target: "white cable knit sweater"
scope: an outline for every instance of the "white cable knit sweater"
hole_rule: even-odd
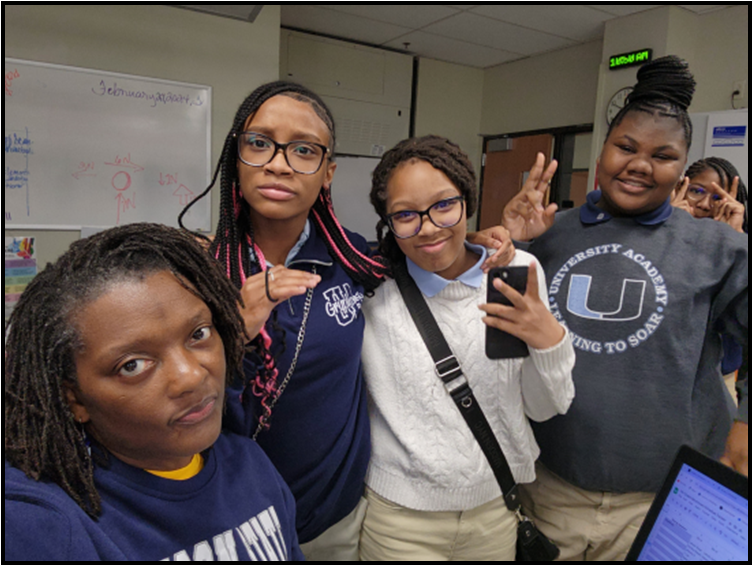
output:
[[[455,511],[472,509],[500,496],[501,492],[486,458],[453,401],[434,371],[434,363],[412,320],[394,279],[379,287],[375,295],[364,302],[366,324],[362,357],[368,387],[372,442],[372,455],[366,479],[367,485],[384,498],[408,508],[427,511]],[[486,302],[486,277],[477,290],[455,280],[427,302],[474,392],[506,457],[517,483],[535,480],[534,463],[539,451],[527,418],[542,421],[567,410],[574,395],[571,373],[575,355],[568,334],[554,347],[541,351],[529,347],[530,356],[522,359],[490,360],[485,356],[485,326],[478,305]],[[528,265],[534,257],[518,250],[511,265]],[[537,264],[541,298],[546,298],[546,283],[542,268]]]

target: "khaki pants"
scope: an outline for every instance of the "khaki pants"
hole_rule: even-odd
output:
[[[300,545],[302,551],[307,561],[326,562],[339,561],[354,562],[359,560],[359,539],[362,525],[366,511],[367,503],[365,498],[362,496],[357,506],[350,514],[328,529],[315,539]]]
[[[655,496],[651,493],[625,493],[595,492],[583,490],[567,482],[537,462],[536,469],[537,479],[533,483],[521,486],[521,498],[525,512],[535,523],[541,532],[548,536],[560,549],[559,561],[623,561]]]
[[[362,530],[360,556],[362,561],[410,562],[415,561],[514,561],[517,536],[517,520],[514,514],[507,509],[501,497],[469,511],[431,512],[408,509],[386,500],[367,487],[365,496],[369,502]]]

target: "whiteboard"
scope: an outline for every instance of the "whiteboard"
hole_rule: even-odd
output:
[[[337,166],[331,186],[334,211],[342,226],[360,234],[370,242],[377,242],[376,225],[379,219],[370,202],[370,193],[372,182],[371,175],[379,162],[380,158],[341,156],[337,155],[336,162]]]
[[[145,221],[177,226],[177,216],[184,206],[207,187],[210,177],[211,87],[5,58],[4,63],[5,87],[4,103],[5,169],[4,202],[5,228],[78,230],[84,227],[106,227]],[[186,227],[208,231],[212,228],[210,198],[203,198],[185,216]]]

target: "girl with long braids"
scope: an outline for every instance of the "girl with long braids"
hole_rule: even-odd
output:
[[[708,157],[695,162],[687,168],[684,181],[678,188],[672,202],[674,206],[682,208],[698,219],[709,219],[725,223],[738,232],[749,234],[749,199],[747,190],[734,165],[724,158]],[[730,335],[722,335],[723,349],[721,369],[725,379],[735,380],[734,374],[742,364],[742,348]]]
[[[509,265],[528,267],[528,287],[522,295],[497,279],[496,286],[513,301],[513,308],[486,303],[487,277],[480,268],[488,255],[484,248],[466,242],[466,217],[474,213],[477,203],[476,180],[471,162],[458,146],[443,137],[426,136],[402,141],[386,153],[373,173],[371,200],[380,219],[377,229],[381,254],[392,271],[405,269],[423,295],[486,415],[517,482],[532,482],[538,450],[527,419],[544,420],[566,411],[574,395],[571,374],[575,356],[571,342],[544,302],[546,289],[541,268],[530,254],[517,250]],[[517,535],[517,516],[508,510],[493,472],[467,424],[437,376],[433,360],[394,280],[389,280],[365,301],[366,325],[363,352],[364,371],[371,401],[372,457],[366,478],[368,506],[361,535],[361,561],[514,561]],[[485,323],[511,333],[527,343],[530,356],[492,361],[485,355]],[[532,172],[531,181],[541,173]]]
[[[252,561],[303,560],[295,529],[295,504],[289,489],[259,446],[246,437],[220,432],[226,386],[240,369],[243,352],[243,322],[237,309],[238,293],[218,266],[190,234],[155,224],[132,224],[108,230],[77,242],[53,264],[48,265],[26,288],[8,323],[4,367],[4,560],[34,562],[134,561],[138,562],[219,560]]]
[[[522,237],[521,225],[528,225],[528,238],[535,238],[528,250],[540,260],[551,283],[547,294],[555,316],[567,325],[578,354],[573,372],[576,395],[568,414],[533,426],[541,451],[536,482],[529,486],[527,508],[540,530],[560,546],[562,560],[612,561],[624,558],[678,448],[685,443],[748,475],[748,362],[740,369],[740,407],[737,415],[720,373],[721,333],[728,333],[749,350],[748,238],[719,222],[700,222],[671,205],[670,195],[683,176],[692,134],[688,110],[696,84],[684,61],[669,55],[642,66],[626,105],[612,121],[598,161],[598,190],[590,193],[584,207],[554,215],[542,207],[543,192],[532,190],[515,196],[502,217],[513,238]]]
[[[708,157],[695,162],[688,167],[684,181],[677,189],[672,204],[684,209],[696,218],[708,218],[726,223],[739,232],[749,233],[749,198],[747,190],[734,165],[724,158]]]
[[[231,390],[226,425],[235,431],[256,438],[288,483],[297,501],[297,530],[308,559],[349,559],[356,548],[363,506],[357,508],[363,493],[363,476],[370,454],[368,420],[360,364],[363,321],[361,306],[364,294],[374,289],[384,277],[383,266],[370,258],[365,240],[339,226],[333,213],[330,192],[334,171],[334,120],[320,97],[296,84],[275,81],[255,89],[239,108],[225,143],[215,177],[220,174],[220,221],[209,251],[221,262],[243,298],[242,312],[253,351],[244,360],[245,379]],[[337,543],[311,542],[338,522],[342,523],[330,533]],[[327,546],[321,558],[318,548]]]
[[[362,302],[387,276],[385,265],[373,257],[364,238],[340,226],[332,209],[331,188],[334,172],[335,123],[329,110],[319,96],[301,85],[280,81],[260,86],[247,97],[238,110],[226,140],[210,190],[220,175],[220,221],[209,251],[225,266],[228,275],[243,297],[242,311],[253,350],[244,360],[245,378],[232,392],[226,422],[231,429],[256,438],[290,486],[297,504],[299,538],[308,560],[357,560],[360,527],[365,507],[363,481],[371,450],[366,398],[360,361],[364,322]]]

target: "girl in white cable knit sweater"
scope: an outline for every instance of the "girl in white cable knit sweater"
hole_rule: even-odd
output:
[[[466,219],[476,210],[476,183],[472,165],[460,148],[444,138],[429,136],[404,141],[386,153],[374,172],[371,199],[381,219],[378,228],[381,252],[390,263],[405,261],[465,374],[503,450],[517,482],[531,482],[535,479],[534,462],[539,452],[527,418],[542,421],[567,410],[574,395],[571,373],[575,353],[565,330],[541,301],[546,289],[542,268],[531,255],[517,250],[511,264],[529,266],[527,291],[522,296],[497,279],[494,285],[512,301],[513,307],[485,304],[486,276],[481,269],[487,251],[466,242]],[[365,303],[366,325],[362,358],[370,397],[369,409],[372,427],[372,456],[366,480],[369,504],[361,536],[361,559],[371,561],[514,560],[517,518],[507,509],[490,466],[457,408],[435,372],[431,357],[408,312],[395,281],[383,284]],[[492,361],[484,355],[485,323],[516,335],[529,345],[530,357]],[[547,183],[547,173],[529,176],[528,184]]]

